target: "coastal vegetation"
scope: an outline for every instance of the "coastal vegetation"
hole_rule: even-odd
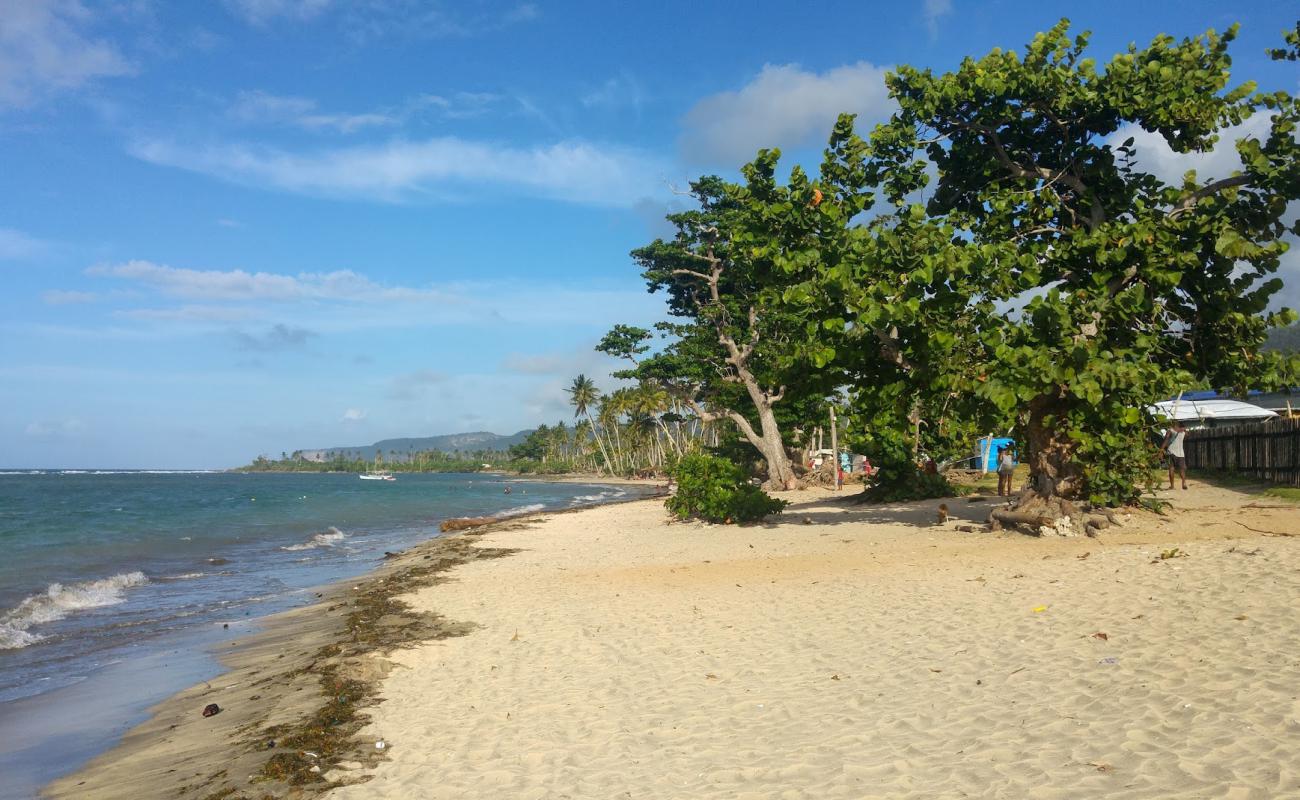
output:
[[[339,452],[324,460],[307,459],[300,450],[290,454],[282,453],[278,460],[262,455],[249,464],[236,468],[236,471],[253,472],[329,472],[362,473],[374,470],[384,470],[392,472],[422,472],[445,473],[477,472],[506,456],[501,451],[476,451],[468,453],[449,453],[434,450],[400,454],[391,451],[386,458],[382,452],[376,452],[372,458],[348,457]]]
[[[672,473],[677,482],[677,490],[666,502],[668,510],[681,519],[696,518],[709,522],[742,524],[754,522],[781,511],[789,504],[785,501],[773,498],[751,483],[745,470],[728,460],[705,454],[692,454],[681,459]]]
[[[736,183],[707,175],[690,184],[696,207],[667,216],[676,233],[632,252],[650,291],[666,295],[670,318],[646,329],[621,324],[598,347],[633,363],[616,375],[689,409],[697,426],[723,424],[722,441],[747,443],[763,462],[769,488],[790,488],[798,477],[796,453],[833,404],[846,421],[846,442],[868,455],[894,479],[927,490],[917,466],[971,451],[977,435],[1009,430],[1021,443],[1029,484],[1003,522],[1072,518],[1083,524],[1081,507],[1132,503],[1147,484],[1154,462],[1152,402],[1188,389],[1272,389],[1295,381],[1296,356],[1264,349],[1270,331],[1296,321],[1293,311],[1272,309],[1280,260],[1297,228],[1286,209],[1300,194],[1299,105],[1287,91],[1262,92],[1250,81],[1233,83],[1228,52],[1237,28],[1178,40],[1165,34],[1099,64],[1089,53],[1089,37],[1062,21],[1017,53],[996,49],[943,75],[902,65],[886,78],[897,112],[865,136],[845,114],[835,125],[816,175],[794,165],[785,181],[775,178],[781,152],[761,149]],[[1210,152],[1223,139],[1234,145],[1242,167],[1229,174],[1163,176],[1151,148],[1189,154]],[[1296,58],[1300,36],[1290,31],[1275,58]]]

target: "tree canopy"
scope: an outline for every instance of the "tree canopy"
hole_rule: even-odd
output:
[[[1068,513],[1068,500],[1122,503],[1135,499],[1151,466],[1149,405],[1188,388],[1271,388],[1295,378],[1294,358],[1262,349],[1270,330],[1295,320],[1292,311],[1269,309],[1282,283],[1275,275],[1297,225],[1286,211],[1300,195],[1297,100],[1285,92],[1260,92],[1252,82],[1233,83],[1229,52],[1237,28],[1179,40],[1165,34],[1099,64],[1089,53],[1089,37],[1062,21],[1018,53],[996,49],[945,74],[903,65],[885,78],[898,112],[863,138],[848,115],[835,124],[817,176],[795,167],[784,184],[774,178],[780,151],[764,150],[742,170],[743,184],[707,177],[691,185],[700,207],[669,216],[678,233],[632,253],[652,291],[665,291],[674,320],[657,325],[670,343],[649,356],[650,331],[621,326],[600,347],[634,363],[626,375],[672,387],[700,414],[732,420],[778,473],[782,454],[773,450],[776,403],[848,395],[855,419],[866,424],[859,437],[901,464],[971,448],[975,434],[1013,427],[1024,441],[1034,501]],[[1231,136],[1242,167],[1224,174],[1165,176],[1149,154],[1154,141],[1176,153],[1205,153]],[[1300,52],[1300,25],[1272,56],[1294,60]]]

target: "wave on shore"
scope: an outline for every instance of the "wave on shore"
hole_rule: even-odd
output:
[[[125,601],[125,589],[149,583],[142,571],[114,575],[108,578],[65,585],[51,582],[45,592],[27,597],[14,608],[0,615],[0,649],[15,649],[28,646],[45,638],[28,630],[33,626],[62,619],[75,611],[114,605]]]
[[[324,547],[332,547],[346,538],[345,534],[338,529],[331,526],[327,531],[314,534],[308,541],[299,544],[283,546],[279,549],[287,551],[300,551]]]
[[[502,510],[488,516],[499,518],[505,518],[525,514],[533,513],[544,510],[547,507],[543,504],[531,504]]]
[[[589,495],[580,495],[573,498],[570,502],[570,506],[577,506],[603,502],[628,495],[627,491],[620,489],[613,489]]]

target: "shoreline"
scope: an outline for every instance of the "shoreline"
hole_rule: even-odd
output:
[[[140,800],[145,797],[175,797],[203,789],[202,797],[227,790],[224,779],[244,769],[250,777],[262,771],[271,758],[289,751],[255,746],[260,741],[269,742],[326,705],[324,681],[347,681],[357,696],[347,704],[359,710],[371,705],[371,687],[383,674],[360,661],[412,644],[463,634],[468,628],[437,617],[409,612],[395,596],[443,579],[441,574],[476,559],[505,556],[471,546],[482,535],[541,517],[566,514],[657,497],[645,494],[564,508],[509,514],[466,531],[432,532],[429,538],[388,556],[380,564],[356,576],[309,589],[315,601],[258,618],[248,636],[207,645],[202,656],[216,662],[218,674],[171,695],[147,708],[144,721],[129,728],[117,742],[74,770],[43,785],[39,798],[119,797]],[[310,768],[319,764],[290,755],[288,768],[282,763],[273,770],[289,779],[259,784],[259,792],[297,785],[292,779],[314,776]],[[367,764],[376,761],[376,750],[350,745],[351,724],[336,731],[344,747],[323,765],[356,758]],[[199,715],[208,702],[216,702],[223,710],[209,719]],[[602,485],[653,485],[644,481],[603,481]],[[369,630],[361,635],[348,632],[351,621]],[[249,737],[252,730],[274,730],[269,737]],[[228,738],[221,746],[211,746],[213,736]],[[577,477],[560,482],[596,484]]]
[[[282,797],[294,776],[311,781],[297,789],[308,797],[338,783],[333,798],[394,796],[415,771],[447,777],[449,787],[482,797],[514,793],[555,772],[514,764],[514,784],[462,750],[453,764],[438,760],[458,752],[435,736],[521,736],[518,726],[564,714],[551,693],[572,687],[548,685],[541,697],[520,697],[546,670],[581,671],[593,704],[607,690],[602,672],[622,675],[620,660],[604,661],[624,648],[651,659],[694,651],[666,643],[706,619],[717,619],[710,636],[726,641],[735,627],[763,636],[750,617],[756,601],[770,615],[789,607],[794,620],[822,605],[821,589],[809,589],[807,578],[824,585],[835,604],[888,587],[942,579],[961,592],[985,588],[985,578],[1046,597],[1059,592],[1050,585],[1081,571],[1102,586],[1101,564],[1166,580],[1182,569],[1221,561],[1252,568],[1268,561],[1215,553],[1262,551],[1294,559],[1300,542],[1236,528],[1300,529],[1300,508],[1262,506],[1235,492],[1206,488],[1209,507],[1181,512],[1169,520],[1146,514],[1102,539],[1036,540],[1016,534],[962,534],[931,522],[939,501],[883,507],[850,506],[829,491],[797,492],[795,505],[778,523],[745,528],[668,522],[657,499],[638,499],[556,512],[539,512],[419,543],[363,577],[332,588],[317,603],[267,618],[265,630],[219,654],[229,670],[154,707],[150,720],[127,734],[118,746],[44,790],[47,797]],[[368,719],[351,715],[337,731],[353,744],[326,754],[320,774],[306,771],[321,762],[283,744],[294,732],[280,727],[275,749],[255,749],[267,729],[319,711],[320,684],[341,678],[366,684],[352,701]],[[778,659],[765,666],[703,662],[690,681],[709,686],[790,666]],[[584,661],[578,643],[617,620],[628,630],[611,632],[610,655]],[[685,692],[685,706],[702,701],[692,688],[632,687],[634,696],[660,705]],[[956,499],[953,523],[987,514],[988,504]],[[1156,563],[1170,543],[1191,544],[1194,559]],[[249,782],[277,754],[285,770],[279,781]],[[490,721],[474,708],[513,708],[516,722]],[[827,662],[835,681],[852,680],[863,667]],[[203,704],[216,701],[225,709],[209,720],[198,716]],[[573,642],[558,644],[574,625],[587,632]],[[741,607],[719,606],[732,595],[750,596]],[[852,628],[895,624],[866,616]],[[1049,569],[1050,580],[1011,572]],[[636,718],[619,717],[639,741]],[[675,796],[663,785],[648,790],[648,796]],[[676,796],[726,796],[678,789]],[[932,680],[954,666],[930,666]],[[768,781],[799,783],[795,773]],[[523,674],[517,658],[532,652]],[[843,646],[828,640],[817,652]]]

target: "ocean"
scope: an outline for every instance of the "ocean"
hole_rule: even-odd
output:
[[[399,474],[396,481],[363,481],[353,474],[66,471],[0,472],[0,668],[0,777],[0,797],[29,797],[37,786],[109,747],[128,726],[142,720],[147,706],[219,669],[205,651],[210,643],[248,630],[258,617],[313,600],[312,587],[364,573],[378,564],[386,551],[397,551],[436,534],[439,521],[450,517],[502,515],[596,504],[646,492],[639,487],[530,481],[487,474]],[[87,725],[107,705],[118,720]],[[107,692],[113,695],[95,708],[71,708]]]

